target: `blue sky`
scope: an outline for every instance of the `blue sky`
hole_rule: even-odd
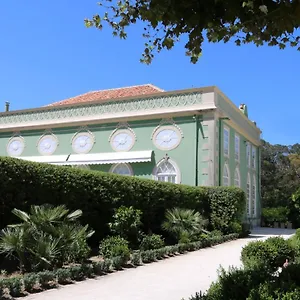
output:
[[[12,110],[37,107],[89,91],[148,83],[156,85],[166,90],[171,90],[216,85],[237,105],[247,103],[251,121],[255,120],[263,132],[263,138],[272,143],[292,144],[300,141],[299,136],[300,128],[299,121],[300,101],[297,89],[299,85],[300,53],[291,48],[281,51],[276,48],[266,47],[257,48],[251,45],[236,47],[233,43],[223,44],[204,44],[204,54],[196,65],[192,65],[186,56],[182,42],[170,51],[165,51],[158,55],[150,67],[139,62],[145,40],[141,37],[142,29],[138,26],[129,29],[129,38],[125,41],[112,37],[110,29],[106,28],[101,32],[94,29],[86,29],[83,20],[98,12],[97,0],[62,0],[58,1],[48,0],[0,1],[0,111],[2,102],[10,101]]]

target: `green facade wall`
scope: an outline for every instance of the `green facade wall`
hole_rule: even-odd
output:
[[[193,116],[173,118],[173,120],[177,126],[179,126],[183,133],[183,137],[178,147],[172,150],[164,151],[156,148],[151,139],[152,134],[154,130],[160,123],[162,119],[133,121],[128,123],[130,127],[136,135],[136,141],[131,151],[154,150],[154,159],[149,163],[135,163],[131,164],[135,176],[146,178],[152,178],[152,173],[155,166],[166,154],[178,165],[181,173],[181,183],[191,185],[195,185],[196,159],[196,121]],[[95,139],[95,143],[92,149],[89,153],[97,153],[114,152],[109,142],[109,137],[118,124],[116,123],[87,126],[94,135]],[[56,135],[59,141],[57,149],[53,155],[72,154],[73,152],[71,144],[72,137],[81,129],[78,127],[53,128],[52,133]],[[39,156],[37,145],[39,138],[46,132],[43,130],[28,131],[23,131],[19,134],[25,139],[25,149],[21,156]],[[199,183],[201,183],[203,175],[201,171],[201,158],[203,154],[202,147],[205,136],[206,129],[201,127],[201,115],[199,122],[198,157],[198,171]],[[0,156],[7,156],[6,147],[9,140],[12,136],[13,132],[0,133]],[[93,165],[90,169],[108,172],[113,165]]]
[[[241,187],[246,193],[247,189],[247,177],[250,173],[251,183],[251,189],[252,185],[253,177],[255,177],[256,183],[256,215],[252,217],[251,213],[249,217],[253,220],[254,224],[258,224],[261,215],[260,198],[260,150],[259,145],[253,145],[240,131],[238,131],[231,126],[229,120],[220,118],[216,123],[216,131],[220,131],[220,169],[221,183],[223,186],[223,173],[225,164],[229,165],[230,175],[230,183],[233,187],[234,183],[235,168],[239,167],[240,175],[240,181]],[[243,129],[252,139],[256,140],[259,135],[255,129],[250,125],[235,111],[229,108],[225,100],[218,94],[218,103],[229,117],[229,118],[237,123],[239,128]],[[251,167],[252,162],[250,164],[249,168],[247,164],[247,159],[246,148],[247,143],[250,143],[250,156],[252,161],[252,146],[255,146],[256,150],[256,161],[255,168]],[[230,130],[229,143],[229,157],[224,155],[224,129],[225,125]],[[235,159],[235,134],[238,134],[240,138],[240,159],[238,163]]]

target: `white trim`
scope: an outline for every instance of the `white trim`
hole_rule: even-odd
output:
[[[52,133],[49,132],[44,134],[38,139],[37,145],[38,151],[41,155],[51,155],[56,151],[59,144],[59,142],[57,136]],[[44,139],[47,139],[45,138],[50,138],[55,144],[55,145],[54,149],[50,152],[43,152],[41,148],[41,144]]]
[[[172,150],[176,148],[180,145],[182,138],[182,131],[178,129],[178,126],[172,125],[168,125],[166,126],[161,126],[155,129],[155,131],[152,136],[152,139],[155,146],[156,147],[161,150],[165,151],[166,150]],[[171,130],[175,132],[177,136],[178,140],[176,144],[171,147],[163,147],[159,145],[158,144],[156,140],[158,134],[162,132],[164,130]]]
[[[225,186],[230,186],[230,177],[231,179],[230,169],[227,163],[225,163],[223,168],[222,181],[222,185]],[[223,175],[225,175],[225,171],[227,171],[227,175],[229,175],[225,177],[228,179],[228,184],[226,185],[224,184],[224,180],[225,176]]]
[[[231,156],[230,155],[230,128],[226,126],[223,126],[223,134],[222,132],[223,136],[223,155],[227,157]],[[225,153],[225,132],[228,132],[228,153]]]
[[[251,166],[251,144],[250,142],[246,142],[246,164],[249,169]]]
[[[252,178],[251,195],[251,213],[252,217],[256,217],[257,213],[257,182],[256,177],[254,174]]]
[[[251,167],[252,169],[256,169],[257,161],[257,148],[253,145],[252,144],[251,153]],[[254,153],[254,157],[253,155]]]
[[[240,189],[241,185],[241,179],[239,167],[238,166],[235,168],[234,177],[234,186],[239,187]],[[236,185],[236,174],[238,178],[238,185]]]
[[[249,218],[251,214],[251,195],[252,197],[251,192],[252,188],[251,181],[250,173],[247,174],[246,192],[246,213]],[[249,188],[248,190],[248,186],[249,184]]]
[[[130,163],[146,162],[150,162],[152,157],[152,150],[148,150],[146,151],[141,151],[119,152],[100,153],[84,154],[71,154],[68,160],[65,164],[72,165],[90,164],[92,165],[107,164]]]
[[[116,164],[115,164],[110,168],[109,173],[117,174],[119,175],[132,176],[134,175],[133,170],[130,164],[126,163],[118,163]],[[129,172],[129,174],[122,174],[116,173],[114,172],[117,167],[119,166],[122,165],[126,166],[126,167]]]
[[[81,130],[74,134],[71,140],[72,150],[76,153],[80,154],[84,154],[89,153],[92,149],[94,145],[95,141],[95,137],[94,136],[89,130],[83,131],[82,132]],[[89,148],[81,152],[77,151],[74,144],[77,138],[81,137],[82,136],[87,136],[91,139],[92,143]]]
[[[11,152],[10,153],[9,148],[10,144],[14,142],[15,141],[17,141],[21,143],[21,148],[22,146],[21,152],[14,156],[20,157],[19,156],[24,152],[25,148],[26,144],[25,145],[25,140],[22,136],[18,135],[13,135],[9,140],[6,146],[6,150],[8,155],[11,156],[13,156]]]
[[[118,129],[114,131],[114,132],[110,138],[110,144],[113,150],[117,151],[118,152],[122,152],[131,150],[134,145],[136,140],[136,136],[132,133],[132,130],[126,129]],[[121,133],[126,134],[132,138],[132,142],[125,150],[121,150],[116,147],[115,148],[114,141],[115,137],[120,134],[123,134]]]
[[[173,160],[169,158],[166,160],[172,164],[175,169],[176,173],[175,183],[178,184],[182,183],[181,182],[181,173],[179,168],[176,162]],[[153,177],[154,180],[158,180],[157,176],[157,172],[160,165],[162,163],[165,161],[165,157],[158,162],[154,168],[152,173]]]
[[[235,134],[234,145],[234,149],[235,161],[240,162],[240,135],[236,133]],[[238,144],[237,142],[238,140]],[[239,151],[236,151],[237,150]]]
[[[161,117],[166,114],[174,114],[178,113],[181,115],[188,112],[195,112],[211,110],[217,109],[215,105],[210,103],[209,104],[205,104],[196,104],[188,106],[182,106],[174,108],[152,109],[147,109],[140,111],[125,112],[115,113],[101,114],[90,116],[85,116],[67,117],[64,119],[40,120],[36,121],[32,121],[10,124],[1,124],[0,131],[5,131],[9,129],[13,130],[18,129],[41,128],[39,127],[51,126],[52,128],[57,127],[71,126],[75,126],[79,124],[89,124],[98,123],[109,120],[111,121],[120,119],[124,118],[127,120],[130,118],[145,117],[152,118],[156,116]]]

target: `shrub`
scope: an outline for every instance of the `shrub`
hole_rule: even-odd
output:
[[[272,208],[263,208],[262,211],[262,217],[264,221],[267,226],[272,226],[274,222],[286,222],[288,221],[289,209],[286,207],[276,207]]]
[[[238,222],[236,221],[229,224],[228,232],[231,233],[236,233],[240,235],[244,234],[243,233],[243,230],[242,225]]]
[[[270,247],[271,246],[263,241],[254,241],[252,242],[251,242],[242,249],[241,255],[241,259],[244,266],[244,267],[249,269],[256,267],[260,267],[264,266],[268,268],[269,267],[274,265],[274,258],[276,255],[274,248]]]
[[[71,277],[71,273],[69,268],[59,268],[61,269],[57,269],[55,272],[57,279],[58,283],[63,285],[68,284],[72,282]]]
[[[242,220],[246,208],[246,204],[245,193],[241,189],[233,187],[226,187],[228,188],[220,187],[216,187],[208,190],[208,196],[210,207],[211,213],[209,217],[212,226],[215,229],[221,230],[224,233],[228,233],[230,224],[235,221],[241,222],[239,221]]]
[[[281,237],[269,237],[265,242],[268,246],[269,244],[271,248],[273,248],[276,254],[274,258],[274,267],[281,267],[288,258],[289,262],[294,260],[295,254],[294,249],[293,249],[288,241]]]
[[[114,235],[118,235],[129,241],[132,246],[136,245],[139,239],[140,233],[140,228],[142,224],[141,219],[142,214],[141,210],[133,208],[131,205],[130,207],[120,206],[115,212],[113,216],[113,222],[109,223],[110,230]]]
[[[3,156],[0,160],[0,188],[1,192],[0,213],[0,229],[15,222],[15,217],[10,215],[11,210],[16,207],[26,212],[32,204],[38,205],[48,203],[54,206],[64,204],[71,210],[81,209],[84,213],[81,220],[83,224],[88,224],[96,231],[92,241],[99,241],[109,233],[107,224],[111,221],[114,210],[123,205],[135,207],[143,212],[142,221],[145,232],[159,230],[164,218],[166,209],[171,209],[179,206],[198,211],[206,220],[210,215],[210,220],[213,225],[222,230],[244,212],[245,202],[245,195],[241,189],[230,187],[194,187],[182,185],[177,185],[132,177],[117,176],[113,174],[89,171],[45,164],[34,163]]]
[[[140,250],[150,250],[162,248],[164,245],[164,241],[161,235],[153,234],[149,235],[147,235],[143,238],[141,243],[140,246]]]
[[[200,232],[206,223],[206,222],[200,214],[200,213],[190,209],[174,208],[166,211],[166,217],[165,215],[166,220],[163,222],[162,227],[164,230],[168,232],[176,238],[177,242],[185,243],[190,242],[191,236]]]
[[[88,226],[83,227],[77,223],[77,219],[81,216],[82,212],[78,210],[71,213],[63,206],[54,207],[47,205],[41,206],[32,206],[29,214],[23,211],[16,209],[13,210],[13,214],[23,222],[16,225],[12,225],[2,231],[0,237],[0,252],[12,257],[16,257],[19,261],[21,270],[33,271],[51,269],[55,267],[60,267],[65,263],[76,262],[80,262],[88,256],[89,252],[89,248],[87,244],[87,239],[94,233],[88,230]]]
[[[128,261],[130,257],[130,251],[128,245],[128,241],[127,241],[123,238],[119,236],[113,236],[105,239],[101,241],[99,248],[100,248],[100,254],[105,258],[122,257],[124,261],[126,260]]]
[[[241,256],[243,264],[247,268],[259,267],[261,268],[263,267],[270,271],[275,271],[278,267],[282,267],[282,266],[286,259],[293,260],[294,258],[294,252],[289,242],[280,237],[272,237],[264,241],[257,241],[251,242],[246,246],[242,250]]]

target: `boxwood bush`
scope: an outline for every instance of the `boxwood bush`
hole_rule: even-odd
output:
[[[96,171],[91,171],[24,161],[17,159],[5,157],[0,157],[0,199],[0,229],[15,222],[11,214],[12,209],[16,208],[26,211],[32,204],[39,205],[46,203],[56,206],[64,203],[69,210],[81,209],[83,213],[82,224],[88,224],[95,230],[94,241],[98,241],[109,233],[108,223],[112,220],[112,216],[116,208],[122,205],[131,206],[142,211],[143,232],[158,232],[164,219],[166,209],[177,207],[195,209],[205,218],[209,220],[213,227],[226,232],[230,223],[239,219],[244,212],[245,206],[245,194],[241,189],[230,187],[194,187],[161,182],[133,177],[128,177]]]

